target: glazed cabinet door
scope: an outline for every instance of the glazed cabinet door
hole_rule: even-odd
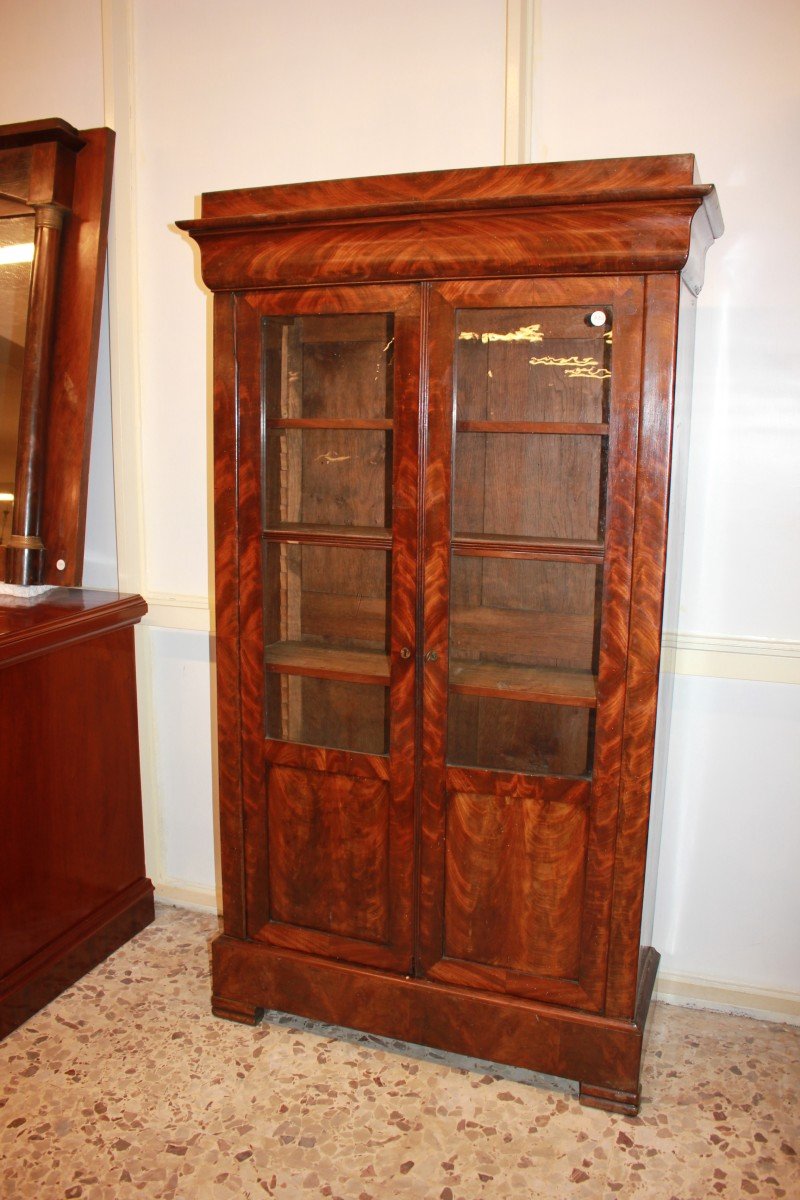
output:
[[[426,490],[422,863],[418,972],[428,978],[599,1011],[603,1005],[617,814],[632,550],[641,346],[642,280],[617,278],[455,283],[433,287],[430,312],[430,400]]]
[[[412,903],[415,644],[419,358],[419,297],[415,288],[374,286],[241,295],[235,302],[235,326],[239,428],[238,539],[246,917],[247,936],[270,944],[401,972],[411,970],[413,943]]]

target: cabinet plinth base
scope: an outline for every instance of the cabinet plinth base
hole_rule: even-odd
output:
[[[212,999],[212,1012],[214,1016],[243,1024],[252,1025],[257,1025],[264,1013],[263,1007],[245,1003],[243,1004],[214,995]]]
[[[639,1088],[634,1092],[627,1092],[598,1087],[593,1085],[581,1083],[579,1090],[579,1100],[582,1105],[631,1116],[638,1115],[641,1097]]]
[[[635,1113],[638,1107],[640,1062],[644,1029],[658,961],[655,950],[643,955],[636,1016],[629,1021],[379,971],[236,939],[223,934],[212,943],[214,993],[213,1012],[223,1017],[253,1024],[261,1008],[274,1009],[371,1033],[581,1081],[582,1102],[624,1113]]]

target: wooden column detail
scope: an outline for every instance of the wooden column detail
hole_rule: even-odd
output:
[[[15,483],[15,497],[10,544],[11,581],[18,584],[29,585],[38,583],[41,578],[44,546],[40,534],[49,389],[50,362],[60,243],[64,211],[56,204],[45,204],[35,208],[35,247],[31,279],[19,422],[19,450]]]

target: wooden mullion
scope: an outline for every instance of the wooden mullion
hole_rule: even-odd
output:
[[[562,436],[607,436],[609,429],[608,424],[589,422],[566,422],[544,421],[537,422],[477,420],[459,420],[456,425],[457,433],[528,434]]]
[[[266,542],[308,544],[389,550],[392,548],[392,533],[390,529],[321,525],[306,523],[282,522],[262,530],[261,537]]]
[[[681,285],[678,274],[648,278],[646,285],[647,332],[642,373],[642,431],[637,464],[634,545],[624,727],[624,754],[621,767],[620,800],[610,935],[606,1004],[607,1013],[629,1019],[637,1008],[637,983],[644,972],[640,964],[645,857],[649,837],[659,836],[651,821],[651,796],[668,523],[673,426],[676,383],[682,403],[688,404],[693,340],[693,307],[682,341],[690,356],[677,374],[678,318]]]
[[[267,429],[321,429],[344,430],[391,431],[394,424],[393,420],[380,418],[323,418],[287,417],[268,418],[265,423]]]
[[[605,996],[611,896],[614,875],[625,693],[625,668],[627,659],[636,472],[635,468],[639,431],[639,392],[642,362],[643,279],[618,280],[613,292],[615,338],[612,364],[608,483],[605,495],[606,531],[597,687],[597,708],[592,769],[593,795],[583,907],[581,977],[589,993],[598,999]]]
[[[263,471],[261,429],[263,370],[262,326],[260,318],[238,295],[235,299],[236,342],[236,379],[237,515],[237,548],[239,624],[239,668],[240,672],[243,841],[246,887],[245,930],[260,927],[269,915],[269,894],[261,884],[268,875],[268,854],[264,780],[260,746],[264,731],[265,694],[263,662],[264,616],[262,545],[258,536],[262,520],[262,495]],[[229,468],[222,446],[216,460],[220,488],[224,488]]]
[[[431,288],[428,322],[428,379],[427,412],[422,415],[427,422],[427,451],[425,469],[423,575],[423,632],[426,655],[434,650],[438,658],[424,661],[422,688],[421,758],[419,859],[420,867],[416,974],[424,977],[442,956],[444,939],[445,862],[443,851],[446,830],[447,664],[449,641],[450,537],[450,509],[453,435],[454,317],[452,306],[443,298],[439,286]]]
[[[298,322],[285,324],[281,331],[281,382],[280,411],[290,419],[297,418],[302,411],[302,381],[303,357]],[[299,522],[302,514],[302,449],[301,434],[289,434],[280,440],[280,513],[288,522]],[[280,620],[282,641],[293,641],[302,637],[301,616],[302,564],[292,564],[290,547],[284,542],[280,547]],[[303,726],[303,686],[297,678],[287,677],[281,680],[281,728],[290,739],[298,739]]]
[[[478,556],[602,564],[604,557],[604,543],[600,541],[590,541],[554,538],[540,538],[506,535],[456,533],[452,540],[452,548],[455,555]]]

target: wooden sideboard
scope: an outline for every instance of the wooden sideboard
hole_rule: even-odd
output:
[[[153,919],[153,887],[145,875],[138,744],[133,627],[147,611],[142,597],[79,589],[55,589],[31,601],[0,595],[0,787],[3,831],[0,840],[0,1037],[10,1032]]]

